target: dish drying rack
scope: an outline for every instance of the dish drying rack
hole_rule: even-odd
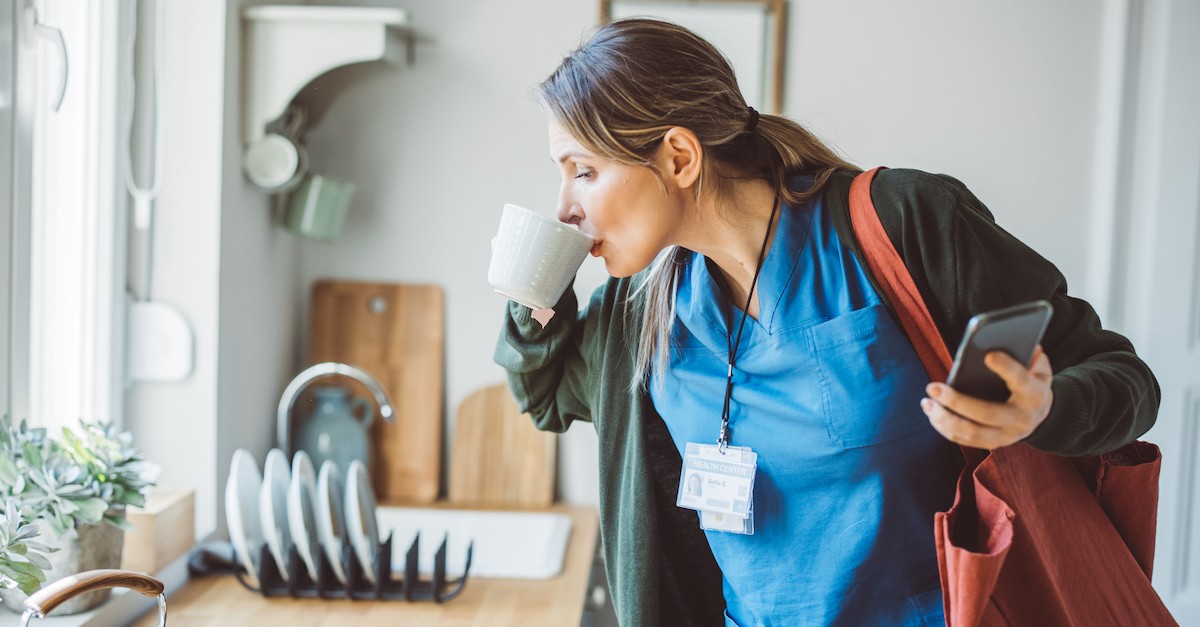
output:
[[[364,575],[363,566],[348,543],[343,545],[341,553],[341,564],[346,577],[345,583],[338,580],[325,552],[318,549],[314,557],[317,574],[316,581],[312,579],[294,544],[289,548],[286,558],[288,577],[283,577],[267,545],[263,543],[260,548],[258,580],[260,584],[257,588],[247,581],[242,567],[235,570],[238,581],[249,590],[271,597],[371,600],[431,601],[440,603],[451,600],[460,595],[466,585],[472,560],[473,541],[467,547],[465,563],[461,577],[447,580],[446,563],[448,535],[444,537],[434,556],[432,579],[423,581],[418,575],[418,561],[420,537],[419,532],[414,538],[406,554],[403,573],[392,572],[392,536],[377,546],[374,552],[374,584]]]

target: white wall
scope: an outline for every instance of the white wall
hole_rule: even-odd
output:
[[[223,490],[229,463],[235,448],[247,448],[261,464],[268,449],[275,445],[276,408],[283,389],[297,371],[296,336],[300,313],[297,295],[296,240],[285,231],[276,228],[269,197],[245,179],[242,169],[240,131],[243,73],[241,47],[241,8],[264,1],[227,0],[224,67],[224,82],[221,177],[220,319],[217,414],[218,418],[217,475]],[[270,68],[251,68],[247,80],[253,80],[254,74]],[[218,509],[223,513],[223,501]]]
[[[163,466],[160,484],[191,487],[196,490],[197,532],[203,536],[217,528],[218,481],[212,460],[217,458],[216,442],[220,224],[221,220],[221,142],[223,119],[225,6],[215,3],[175,3],[165,15],[164,58],[168,72],[164,72],[164,164],[161,193],[155,205],[152,297],[181,311],[194,332],[194,373],[184,382],[135,383],[127,392],[125,426],[135,434],[135,444],[147,458]]]
[[[342,236],[332,244],[306,243],[301,248],[299,266],[305,294],[317,278],[345,278],[440,284],[446,291],[446,371],[447,443],[452,436],[453,416],[464,397],[479,387],[504,381],[504,373],[490,360],[506,300],[494,294],[486,281],[489,246],[504,201],[551,211],[557,188],[557,170],[549,160],[545,122],[531,95],[531,85],[544,77],[594,20],[597,8],[592,2],[530,1],[517,5],[490,0],[422,1],[381,3],[410,10],[416,29],[429,40],[417,48],[414,64],[357,85],[337,97],[324,122],[309,134],[311,170],[353,180],[359,186]],[[587,425],[570,430],[559,457],[576,462],[563,467],[560,478],[570,499],[595,501],[595,434]],[[603,268],[593,260],[592,286],[599,282]]]
[[[233,450],[244,446],[261,461],[274,441],[275,408],[281,391],[296,369],[295,331],[299,320],[295,240],[272,224],[268,197],[249,184],[241,173],[239,129],[240,95],[240,8],[251,2],[232,0],[228,2],[169,3],[166,15],[165,58],[166,128],[163,188],[155,213],[154,298],[180,309],[195,333],[195,364],[192,376],[179,383],[138,383],[128,390],[126,422],[145,456],[163,466],[160,484],[196,488],[197,535],[201,537],[224,528],[223,491]]]
[[[867,2],[791,2],[786,111],[838,146],[860,167],[910,167],[949,174],[963,181],[996,215],[998,222],[1056,263],[1075,287],[1083,287],[1086,275],[1087,231],[1099,87],[1101,9],[1092,0],[1035,1],[989,3],[919,0],[898,3],[879,0]]]
[[[790,4],[785,111],[840,147],[857,164],[918,168],[951,174],[963,180],[997,215],[999,222],[1059,264],[1075,287],[1086,285],[1087,233],[1099,86],[1101,27],[1098,10],[1088,1],[975,3],[934,0],[894,3],[883,0],[843,3],[793,0]],[[329,277],[441,284],[447,291],[447,404],[451,435],[454,409],[471,390],[504,379],[490,359],[504,304],[486,285],[487,254],[502,203],[509,201],[550,211],[557,189],[557,171],[548,159],[545,122],[530,91],[581,38],[596,18],[597,2],[540,0],[515,4],[484,0],[371,2],[410,10],[417,29],[429,39],[418,47],[415,65],[354,86],[338,96],[323,123],[309,135],[312,170],[352,179],[359,186],[343,236],[333,244],[302,244],[299,265],[304,292],[315,279]],[[595,432],[574,427],[563,442],[561,487],[568,501],[595,502]],[[601,263],[589,259],[578,284],[585,294],[604,277]]]

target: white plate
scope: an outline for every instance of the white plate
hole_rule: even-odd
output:
[[[281,449],[276,448],[269,451],[264,464],[263,481],[259,497],[259,506],[262,532],[269,550],[284,581],[288,580],[286,561],[292,542],[287,517],[287,501],[290,478],[290,471],[286,456]]]
[[[347,579],[342,565],[341,556],[346,539],[345,520],[343,513],[344,489],[340,473],[335,462],[327,459],[321,466],[318,481],[316,507],[316,514],[320,540],[333,572],[337,579],[344,584]]]
[[[317,536],[317,527],[314,512],[314,503],[316,495],[315,475],[311,459],[304,451],[297,451],[292,461],[292,471],[288,494],[287,515],[292,539],[312,581],[316,583],[317,577],[316,561],[313,553],[320,548]]]
[[[263,540],[259,518],[258,501],[262,480],[262,476],[252,455],[246,449],[237,449],[233,455],[225,491],[225,502],[228,529],[237,559],[247,572],[247,579],[255,588],[259,585],[257,564]]]
[[[369,474],[365,465],[359,460],[353,460],[349,467],[346,484],[345,514],[348,539],[363,569],[365,578],[372,583],[376,583],[374,558],[379,539],[378,524],[376,517],[376,501],[371,485]]]

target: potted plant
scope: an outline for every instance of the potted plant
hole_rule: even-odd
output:
[[[38,528],[24,520],[20,509],[15,500],[7,499],[0,503],[0,589],[18,589],[27,594],[33,593],[46,579],[45,571],[51,565],[44,554],[53,550],[32,540],[40,534]]]
[[[6,417],[0,424],[0,497],[10,497],[40,531],[46,545],[56,550],[48,559],[48,577],[51,581],[86,570],[120,567],[126,523],[124,516],[126,505],[143,505],[146,491],[153,483],[148,477],[148,464],[130,447],[131,437],[126,433],[119,433],[112,424],[82,421],[77,429],[64,428],[59,438],[50,437],[46,429],[31,429],[23,422],[15,427]],[[84,611],[104,602],[111,591],[101,590],[80,595],[60,606],[55,614],[68,614]],[[0,597],[11,610],[20,611],[26,594],[19,589],[0,590]]]

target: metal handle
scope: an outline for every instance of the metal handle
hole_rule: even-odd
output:
[[[69,69],[68,56],[64,37],[60,29],[40,23],[36,8],[29,4],[24,9],[26,25],[34,35],[55,47],[61,60],[57,93],[50,108],[58,113],[64,98],[69,75]]]
[[[322,362],[310,367],[299,374],[288,384],[280,399],[277,416],[277,438],[281,449],[290,457],[293,452],[290,447],[290,413],[296,399],[304,388],[317,379],[334,376],[345,376],[356,380],[363,384],[373,395],[379,408],[380,417],[387,421],[394,421],[394,412],[386,393],[376,380],[360,368],[346,364],[334,362]]]
[[[87,571],[69,576],[50,584],[39,590],[25,600],[20,625],[26,627],[32,618],[43,618],[62,603],[76,596],[87,592],[109,588],[127,588],[144,595],[157,597],[159,609],[159,627],[166,625],[166,600],[164,584],[159,580],[144,574],[132,571],[113,569],[102,569]]]

